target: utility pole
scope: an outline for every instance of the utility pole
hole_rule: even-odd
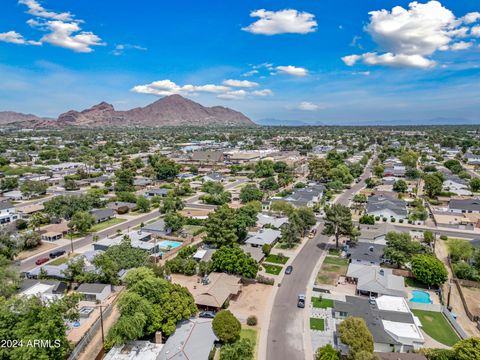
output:
[[[100,311],[101,327],[102,343],[103,344],[105,343],[104,334],[103,317],[103,309],[101,304],[100,306]]]

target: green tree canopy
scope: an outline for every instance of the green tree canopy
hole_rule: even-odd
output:
[[[211,270],[219,272],[227,272],[225,273],[240,275],[246,278],[255,278],[259,269],[257,262],[248,254],[243,251],[240,247],[236,246],[231,247],[223,246],[212,255],[211,264]]]
[[[227,343],[233,343],[237,341],[240,337],[241,325],[240,321],[228,310],[222,310],[215,315],[212,324],[213,330],[215,334],[222,342]]]
[[[237,341],[231,344],[226,344],[222,346],[220,356],[220,360],[254,360],[254,344],[250,340],[245,338],[242,338]]]
[[[415,278],[427,285],[432,286],[438,286],[446,282],[448,278],[448,273],[446,268],[444,264],[438,259],[434,255],[428,254],[419,254],[412,257],[411,264],[412,272]]]
[[[256,185],[252,184],[247,184],[241,189],[240,196],[242,203],[246,203],[254,200],[261,201],[263,198],[264,194]]]
[[[325,208],[325,222],[324,229],[322,233],[329,236],[335,236],[336,246],[338,249],[339,245],[339,240],[340,236],[351,236],[353,232],[352,214],[349,208],[343,205],[339,204],[333,204]]]
[[[349,347],[348,359],[354,360],[359,353],[365,351],[370,354],[373,354],[374,346],[373,337],[366,324],[364,319],[356,317],[348,317],[340,323],[339,328],[340,340]]]

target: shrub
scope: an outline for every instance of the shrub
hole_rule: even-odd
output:
[[[269,278],[262,275],[258,275],[256,279],[258,283],[269,285],[273,285],[274,284],[274,280],[273,278]]]
[[[392,223],[395,223],[396,221],[396,219],[392,217],[391,220]]]
[[[440,239],[445,241],[448,240],[448,236],[446,235],[440,235]]]
[[[256,316],[252,315],[247,318],[247,325],[252,326],[256,326],[258,322],[258,320]]]
[[[385,217],[383,217],[382,221],[385,222],[387,222],[388,219]]]
[[[240,336],[241,325],[238,319],[228,310],[222,310],[215,315],[212,324],[213,330],[215,334],[222,342],[227,343],[232,343],[238,340]]]
[[[404,219],[399,219],[399,223],[403,223],[404,221]]]
[[[377,221],[381,220],[380,219],[380,216],[376,216],[375,219]]]

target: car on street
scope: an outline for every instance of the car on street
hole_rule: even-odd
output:
[[[297,298],[297,307],[300,308],[304,308],[305,306],[305,295],[303,294],[299,294]]]
[[[67,252],[64,250],[58,250],[60,251],[56,251],[49,254],[49,258],[52,259],[59,257],[65,254]]]
[[[293,272],[293,266],[289,265],[290,266],[287,266],[285,270],[285,274],[289,275],[290,274]]]
[[[213,311],[202,311],[199,313],[199,317],[202,318],[209,318],[213,319],[215,316],[215,312]]]
[[[44,257],[42,258],[40,258],[35,261],[36,266],[37,265],[41,265],[49,261],[50,259],[51,258]]]

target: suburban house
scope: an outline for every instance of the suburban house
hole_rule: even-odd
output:
[[[473,194],[470,190],[468,181],[450,173],[446,174],[444,172],[445,179],[442,187],[444,191],[453,193],[460,196],[469,196]]]
[[[20,190],[11,190],[13,191],[8,191],[3,193],[2,195],[6,198],[12,201],[15,201],[28,200],[28,197],[23,194]]]
[[[216,252],[216,249],[207,249],[199,248],[192,257],[196,260],[200,262],[201,261],[207,261],[211,260],[212,255]]]
[[[217,310],[221,309],[225,302],[233,297],[238,295],[242,288],[241,279],[239,276],[222,273],[213,272],[208,275],[208,278],[203,278],[201,284],[195,284],[195,288],[189,287],[189,290],[193,295],[196,305],[202,308],[213,309]]]
[[[373,300],[351,296],[346,296],[345,302],[335,301],[333,312],[335,319],[340,322],[348,316],[359,317],[364,319],[374,339],[374,352],[411,352],[422,347],[425,342],[425,340],[420,329],[421,325],[419,319],[412,314],[405,299],[401,297],[391,296],[381,296],[377,299]]]
[[[288,218],[286,217],[278,217],[267,215],[268,214],[259,213],[257,216],[257,221],[256,225],[261,228],[268,226],[272,227],[276,229],[280,229],[282,225],[288,222]]]
[[[64,221],[63,221],[58,224],[50,224],[43,227],[42,227],[40,232],[42,241],[55,241],[63,238],[68,232],[70,230],[68,226],[68,222]]]
[[[255,232],[249,232],[245,241],[245,243],[250,245],[254,247],[261,247],[266,244],[272,246],[274,245],[276,241],[280,238],[282,231],[268,228],[263,228]]]
[[[168,339],[165,343],[157,359],[162,360],[200,359],[208,359],[210,352],[214,346],[214,342],[218,340],[213,331],[212,324],[212,319],[198,318],[193,318],[191,319],[179,322],[175,331]]]
[[[263,210],[269,210],[271,203],[278,201],[282,201],[287,202],[291,204],[295,207],[312,207],[321,200],[323,193],[325,188],[323,184],[312,183],[301,189],[297,189],[291,194],[283,198],[275,197],[267,201],[262,203]]]
[[[404,278],[401,276],[394,275],[392,269],[383,268],[373,265],[373,266],[361,264],[351,263],[348,268],[346,276],[347,280],[356,283],[357,289],[357,294],[373,297],[384,295],[397,296],[403,297],[407,295],[404,283]]]
[[[16,210],[19,215],[22,219],[27,219],[33,214],[44,210],[44,205],[39,203],[37,204],[32,204],[20,206],[17,207]]]
[[[198,163],[218,163],[223,162],[225,158],[223,152],[224,151],[194,151],[194,152],[190,154],[189,159],[191,162]]]
[[[449,212],[458,213],[480,213],[480,199],[451,199],[449,202],[448,206],[448,210]]]
[[[203,176],[202,180],[205,182],[211,181],[214,182],[223,182],[226,180],[225,177],[220,174],[216,172],[213,172]]]
[[[394,177],[396,178],[401,177],[405,177],[406,168],[402,165],[396,165],[389,167],[385,167],[383,175],[383,177]]]
[[[105,356],[102,360],[160,360],[160,353],[164,345],[161,343],[153,343],[149,341],[141,340],[135,341],[128,341],[124,344],[120,346],[114,346]]]
[[[171,190],[172,189],[166,188],[160,188],[158,189],[153,189],[145,191],[145,192],[143,195],[145,198],[150,199],[156,196],[162,197],[166,197]]]
[[[121,202],[117,201],[115,202],[111,202],[106,204],[107,208],[111,209],[118,213],[125,213],[136,208],[136,203],[125,202]]]
[[[18,219],[18,215],[14,206],[11,202],[7,201],[4,201],[0,202],[0,224],[5,224],[10,223]]]
[[[108,298],[112,292],[110,284],[90,283],[83,283],[77,288],[76,292],[84,295],[86,301],[90,301],[95,302],[97,301],[102,302]]]
[[[66,283],[61,281],[53,280],[43,280],[25,279],[20,283],[19,295],[28,297],[35,296],[39,297],[42,301],[46,302],[55,300],[62,297],[66,292],[68,287]]]
[[[125,235],[121,234],[113,238],[105,238],[94,243],[93,244],[94,250],[99,250],[106,251],[110,246],[120,245],[123,240],[124,236],[128,236],[130,238],[131,246],[137,248],[143,249],[152,254],[159,252],[159,246],[153,242],[149,242],[152,238],[152,233],[141,230],[138,231],[131,231]]]
[[[381,218],[394,218],[398,220],[407,218],[408,214],[406,204],[403,200],[387,197],[380,195],[373,195],[368,198],[367,207],[367,213],[370,215],[377,216]]]
[[[471,153],[466,153],[465,156],[464,156],[467,161],[468,164],[471,165],[480,165],[480,155]]]
[[[366,242],[357,242],[351,245],[350,245],[347,251],[347,256],[352,264],[373,265],[379,265],[384,262],[383,258],[383,254],[385,245],[377,244]]]
[[[171,229],[166,227],[164,219],[160,219],[152,223],[146,224],[142,229],[142,231],[146,231],[158,237],[171,234]]]
[[[105,209],[97,209],[90,211],[91,215],[95,218],[95,222],[98,223],[104,222],[110,220],[110,219],[115,217],[115,211],[112,209],[107,208]]]
[[[47,265],[38,266],[27,272],[27,278],[32,279],[37,279],[41,273],[42,272],[44,272],[48,277],[63,280],[65,279],[64,270],[65,272],[68,268],[68,264],[66,263],[61,263],[63,264],[55,265],[51,265],[45,264]]]
[[[360,234],[358,238],[358,242],[361,242],[386,245],[386,240],[385,238],[388,232],[396,230],[393,225],[389,223],[385,222],[381,222],[373,225],[360,224]]]

